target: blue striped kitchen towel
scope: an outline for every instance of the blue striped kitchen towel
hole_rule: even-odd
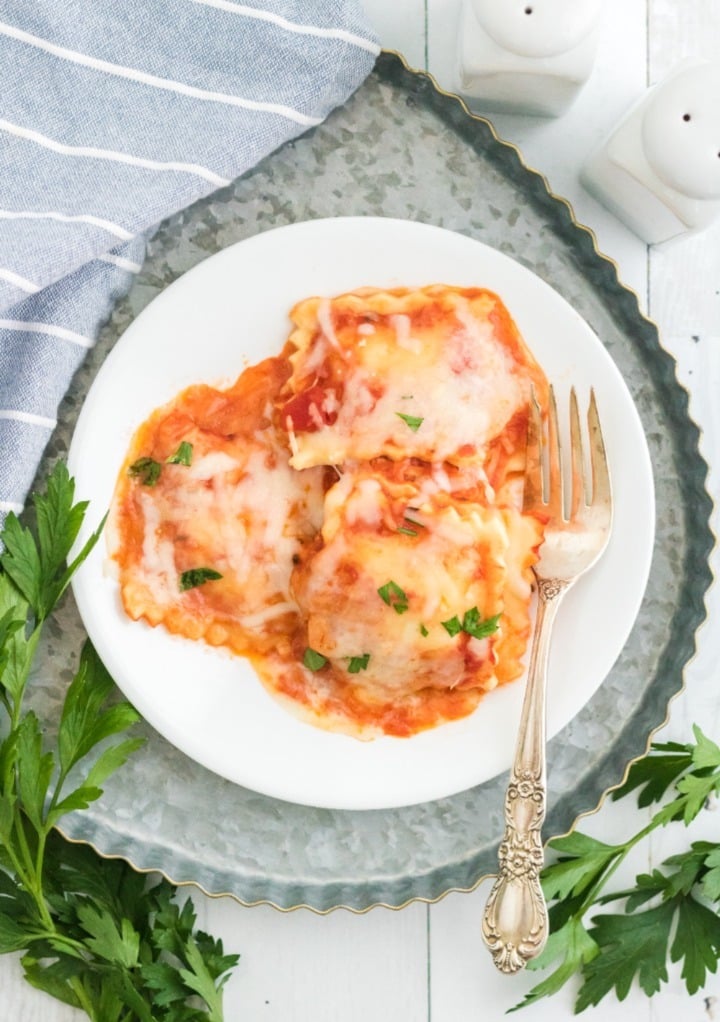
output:
[[[379,48],[357,0],[116,0],[0,0],[0,518],[23,505],[70,379],[118,297],[125,293],[142,262],[146,237],[162,219],[228,183],[287,140],[322,121],[333,108],[345,101],[370,72]]]

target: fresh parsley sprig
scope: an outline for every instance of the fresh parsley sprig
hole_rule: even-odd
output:
[[[647,807],[669,797],[644,828],[621,844],[609,845],[578,832],[549,841],[559,858],[543,871],[543,889],[551,907],[549,911],[551,934],[543,952],[528,968],[542,969],[556,962],[556,969],[530,991],[514,1011],[556,992],[578,972],[583,980],[574,1006],[577,1014],[614,991],[620,1000],[626,997],[635,979],[650,997],[668,980],[667,962],[682,963],[681,974],[690,995],[702,988],[709,973],[716,973],[720,953],[720,842],[694,842],[687,851],[670,857],[650,874],[638,874],[633,888],[603,894],[615,870],[634,847],[656,829],[674,821],[693,822],[710,796],[720,794],[720,747],[695,726],[693,744],[663,743],[652,745],[650,752],[631,767],[625,784],[612,795],[617,800],[637,790],[639,807]],[[597,914],[588,922],[591,911],[614,902],[623,902],[623,912]]]
[[[224,955],[221,943],[194,929],[195,915],[190,901],[181,908],[174,901],[175,889],[167,880],[152,882],[120,860],[102,860],[90,847],[65,841],[55,827],[67,812],[83,810],[102,794],[102,784],[143,742],[127,733],[139,718],[131,704],[114,699],[113,682],[89,642],[84,645],[74,677],[65,695],[55,744],[49,747],[36,714],[24,706],[24,696],[43,625],[62,596],[72,576],[97,541],[102,524],[68,566],[67,559],[83,522],[87,504],[74,502],[74,484],[62,463],[49,476],[46,493],[33,496],[34,520],[31,528],[9,513],[0,541],[5,547],[0,559],[0,940],[0,953],[22,952],[22,964],[28,983],[79,1009],[96,1022],[222,1022],[222,987],[238,956]]]

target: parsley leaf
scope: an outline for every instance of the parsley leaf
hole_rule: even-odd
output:
[[[720,901],[720,845],[714,845],[705,857],[705,863],[706,871],[703,876],[701,889],[704,897],[711,901]]]
[[[406,424],[413,432],[417,432],[424,420],[424,418],[410,415],[400,412],[395,412],[396,415],[403,420]]]
[[[303,660],[303,665],[312,671],[316,671],[325,666],[328,661],[326,657],[310,647],[307,647],[304,653]]]
[[[720,792],[720,747],[705,736],[698,727],[694,725],[695,744],[688,747],[691,757],[691,765],[676,782],[677,796],[667,805],[662,807],[652,819],[660,825],[676,819],[682,819],[686,825],[695,818],[709,797]]]
[[[136,477],[140,479],[141,484],[152,487],[156,485],[161,475],[162,467],[160,463],[150,457],[146,456],[138,459],[128,467],[128,474],[132,477]]]
[[[408,609],[409,605],[407,596],[400,586],[395,582],[390,580],[378,589],[377,591],[381,598],[387,605],[392,607],[399,614],[405,613]]]
[[[664,866],[670,867],[667,876],[655,870],[651,876],[661,879],[662,883],[659,889],[665,898],[673,897],[678,894],[686,895],[690,893],[693,887],[705,876],[707,869],[707,860],[718,847],[712,842],[694,842],[688,851],[672,856],[665,860]]]
[[[511,1012],[527,1006],[544,997],[556,993],[562,986],[599,953],[598,945],[588,933],[580,920],[575,918],[570,918],[558,929],[551,933],[543,950],[538,958],[528,963],[528,970],[533,971],[546,967],[549,963],[561,958],[561,963],[554,971],[532,989],[519,1004],[508,1010]]]
[[[193,446],[190,442],[182,441],[175,453],[166,459],[166,463],[171,464],[178,464],[189,467],[192,463],[193,451]]]
[[[34,516],[30,516],[31,526],[24,526],[12,511],[5,520],[2,542],[5,548],[0,560],[3,571],[32,609],[37,623],[44,620],[65,591],[73,574],[88,555],[97,541],[104,525],[104,518],[70,565],[66,563],[71,549],[75,543],[87,508],[87,502],[74,503],[75,485],[64,465],[60,462],[48,479],[46,493],[32,496]]]
[[[222,579],[223,575],[214,569],[206,567],[199,567],[183,571],[179,577],[179,589],[183,592],[202,585],[209,581]]]
[[[677,743],[666,743],[653,746],[653,752],[634,762],[630,767],[625,783],[612,793],[613,800],[619,800],[639,787],[638,805],[643,808],[662,799],[666,792],[682,773],[692,765],[692,755],[687,746]]]
[[[423,637],[427,637],[429,635],[429,631],[426,626],[422,623],[421,623],[419,627],[420,633]]]
[[[563,837],[552,840],[551,846],[561,857],[543,870],[543,890],[547,899],[575,897],[584,893],[603,873],[621,851],[621,846],[611,846],[578,832],[574,832]]]
[[[123,918],[118,926],[113,918],[96,904],[88,901],[77,905],[77,916],[78,922],[87,934],[86,945],[95,955],[110,963],[115,963],[131,970],[138,963],[139,935],[128,918]]]
[[[595,1005],[609,992],[614,989],[620,1001],[626,997],[636,974],[644,992],[649,996],[658,991],[668,977],[666,965],[669,935],[675,911],[674,903],[668,902],[643,912],[627,915],[615,914],[601,915],[594,918],[594,925],[589,934],[599,948],[599,952],[584,969],[585,981],[579,992],[575,1008],[578,1012],[591,1005]]]
[[[704,986],[708,973],[716,974],[718,959],[720,955],[720,916],[689,895],[679,901],[677,927],[670,954],[672,962],[683,962],[681,976],[684,980],[689,994],[694,994]]]

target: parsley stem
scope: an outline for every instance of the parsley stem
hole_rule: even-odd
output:
[[[42,878],[43,873],[45,849],[47,837],[46,831],[44,829],[38,836],[38,844],[35,862],[35,871],[37,877]]]
[[[600,891],[604,888],[612,876],[633,848],[641,841],[656,829],[664,823],[655,815],[646,826],[621,845],[616,846],[617,850],[616,854],[597,879],[590,887],[586,896],[576,914],[577,918],[582,918],[592,905]]]
[[[54,786],[54,788],[50,802],[44,815],[45,821],[56,807],[60,797],[66,779],[69,771],[70,770],[61,768]]]
[[[5,850],[22,885],[32,898],[47,936],[52,938],[54,942],[71,948],[76,956],[78,952],[85,953],[86,949],[82,943],[64,935],[56,927],[44,896],[42,888],[42,881],[47,830],[45,827],[38,835],[38,846],[36,858],[33,864],[21,814],[16,812],[14,829],[21,849],[23,862],[18,857],[9,841]],[[91,1001],[79,977],[73,977],[68,980],[80,1007],[93,1022],[98,1021]]]
[[[17,807],[14,813],[14,831],[17,837],[17,842],[24,865],[23,875],[23,882],[29,893],[31,893],[39,908],[38,886],[37,882],[38,876],[25,832],[24,815]],[[49,916],[43,914],[43,922],[47,923]],[[45,904],[43,899],[43,907],[47,912]]]
[[[19,726],[23,710],[23,697],[29,676],[31,664],[35,656],[42,629],[42,620],[36,624],[36,625],[27,641],[25,653],[25,662],[22,668],[22,680],[15,693],[15,697],[12,709],[10,725],[13,731]]]
[[[32,881],[26,871],[25,864],[21,862],[10,842],[2,849],[10,860],[15,871],[22,884],[28,892],[31,892],[33,887]]]
[[[81,1008],[87,1015],[91,1022],[98,1022],[93,1006],[82,982],[79,977],[73,977],[68,981],[76,997]]]

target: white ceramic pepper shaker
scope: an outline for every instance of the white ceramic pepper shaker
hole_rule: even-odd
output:
[[[476,107],[545,116],[557,116],[568,108],[590,75],[595,57],[601,0],[462,0],[458,47],[458,90]]]
[[[586,162],[581,171],[581,181],[592,194],[649,244],[656,244],[706,228],[720,213],[720,62],[686,61],[646,93],[621,121],[604,144]]]

